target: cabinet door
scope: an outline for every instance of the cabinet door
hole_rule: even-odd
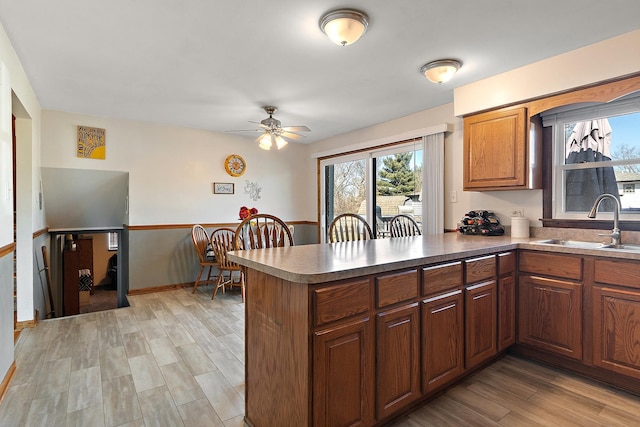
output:
[[[419,307],[417,302],[408,306],[378,314],[376,320],[377,331],[376,372],[376,418],[381,419],[397,411],[420,396],[419,372],[419,347],[420,343],[419,336],[420,330]]]
[[[463,295],[461,289],[452,292],[430,298],[423,301],[422,312],[422,387],[424,393],[434,390],[454,380],[464,371],[464,328]]]
[[[614,371],[618,373],[640,379],[640,292],[606,288],[595,286],[593,290],[593,361],[594,365]]]
[[[572,282],[526,275],[521,275],[519,283],[519,342],[575,359],[582,360],[582,284]]]
[[[464,119],[464,160],[463,173],[465,190],[496,189],[526,187],[528,166],[527,152],[526,125],[527,116],[525,107],[518,107],[474,115]]]
[[[465,332],[466,352],[465,350],[466,368],[468,369],[472,368],[492,357],[497,353],[497,291],[496,280],[467,287],[465,290],[465,309],[466,313]]]
[[[365,426],[373,424],[374,374],[374,352],[372,330],[373,325],[368,317],[343,325],[314,333],[314,360],[313,397],[315,426]]]
[[[515,307],[516,296],[515,277],[515,271],[513,273],[500,277],[498,283],[498,351],[501,351],[515,343],[515,318],[516,314]]]

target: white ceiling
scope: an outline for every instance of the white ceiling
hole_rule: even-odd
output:
[[[265,0],[222,1],[208,0],[55,0],[0,0],[0,19],[24,67],[42,108],[219,131],[255,128],[248,121],[259,121],[266,117],[262,105],[275,105],[280,109],[275,115],[284,126],[307,125],[312,131],[301,142],[312,142],[452,102],[453,88],[640,28],[640,1],[636,0],[485,0],[432,1],[428,0],[351,0],[345,3],[333,1]],[[317,27],[322,14],[338,7],[352,7],[366,12],[370,18],[369,30],[356,44],[344,47],[333,44]],[[461,59],[464,65],[451,82],[439,86],[428,81],[417,71],[424,63],[441,58]]]

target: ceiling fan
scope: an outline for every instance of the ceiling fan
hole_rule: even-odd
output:
[[[284,138],[297,139],[306,136],[298,132],[308,132],[311,130],[306,126],[290,126],[282,127],[281,122],[272,116],[278,109],[273,106],[264,106],[263,108],[269,117],[259,122],[249,121],[258,125],[260,129],[244,130],[234,130],[226,132],[263,132],[255,141],[259,142],[259,147],[265,150],[268,150],[275,144],[278,149],[280,149],[287,145],[288,141]]]

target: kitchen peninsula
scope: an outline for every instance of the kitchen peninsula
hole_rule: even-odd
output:
[[[245,419],[250,426],[315,426],[336,425],[365,426],[382,425],[494,359],[516,342],[516,318],[520,319],[519,334],[527,339],[525,346],[593,366],[598,352],[587,349],[593,340],[577,342],[584,353],[567,351],[583,333],[591,332],[591,327],[582,328],[582,305],[574,306],[575,301],[589,300],[594,277],[605,283],[613,283],[610,272],[618,262],[626,263],[624,270],[640,269],[640,255],[535,245],[528,240],[507,237],[464,236],[455,232],[438,235],[230,252],[230,259],[244,266],[246,271],[245,344]],[[516,313],[518,257],[527,287],[527,304],[536,309]],[[539,331],[534,328],[551,320],[560,325],[567,325],[562,316],[576,320],[564,330],[560,327]],[[548,294],[540,293],[553,285],[552,304],[544,306]],[[567,273],[573,275],[570,279],[551,280],[546,277]],[[618,362],[605,360],[604,368],[615,370]],[[629,377],[640,374],[640,365],[637,371],[618,372]],[[622,286],[629,286],[629,281],[622,277]]]
[[[438,379],[449,370],[451,379],[463,373],[463,337],[448,344],[450,360],[435,360],[432,365],[441,372],[429,373],[435,380],[425,391],[420,385],[420,354],[429,350],[420,350],[420,305],[424,295],[440,295],[438,290],[420,289],[423,275],[443,285],[440,291],[445,292],[445,306],[451,306],[451,297],[456,301],[462,296],[463,265],[460,260],[480,257],[479,274],[486,273],[487,279],[478,282],[491,284],[495,297],[495,258],[488,254],[513,253],[518,241],[507,237],[462,236],[455,232],[442,235],[314,245],[231,252],[230,259],[246,267],[245,349],[246,421],[254,426],[371,425],[390,418],[399,410],[420,399],[444,382]],[[442,322],[455,321],[456,333],[462,332],[462,304],[453,304],[454,310],[442,310]],[[431,270],[424,267],[435,264],[443,267]]]

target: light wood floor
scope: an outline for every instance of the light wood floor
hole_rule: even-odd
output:
[[[220,295],[210,301],[211,286],[199,288],[195,296],[187,289],[130,297],[131,307],[39,322],[37,328],[24,330],[16,346],[16,374],[0,407],[0,426],[212,426],[243,427],[244,399],[244,365],[243,332],[244,307],[237,292]],[[561,372],[508,355],[444,394],[394,423],[394,427],[439,426],[615,426],[640,426],[640,398]]]

